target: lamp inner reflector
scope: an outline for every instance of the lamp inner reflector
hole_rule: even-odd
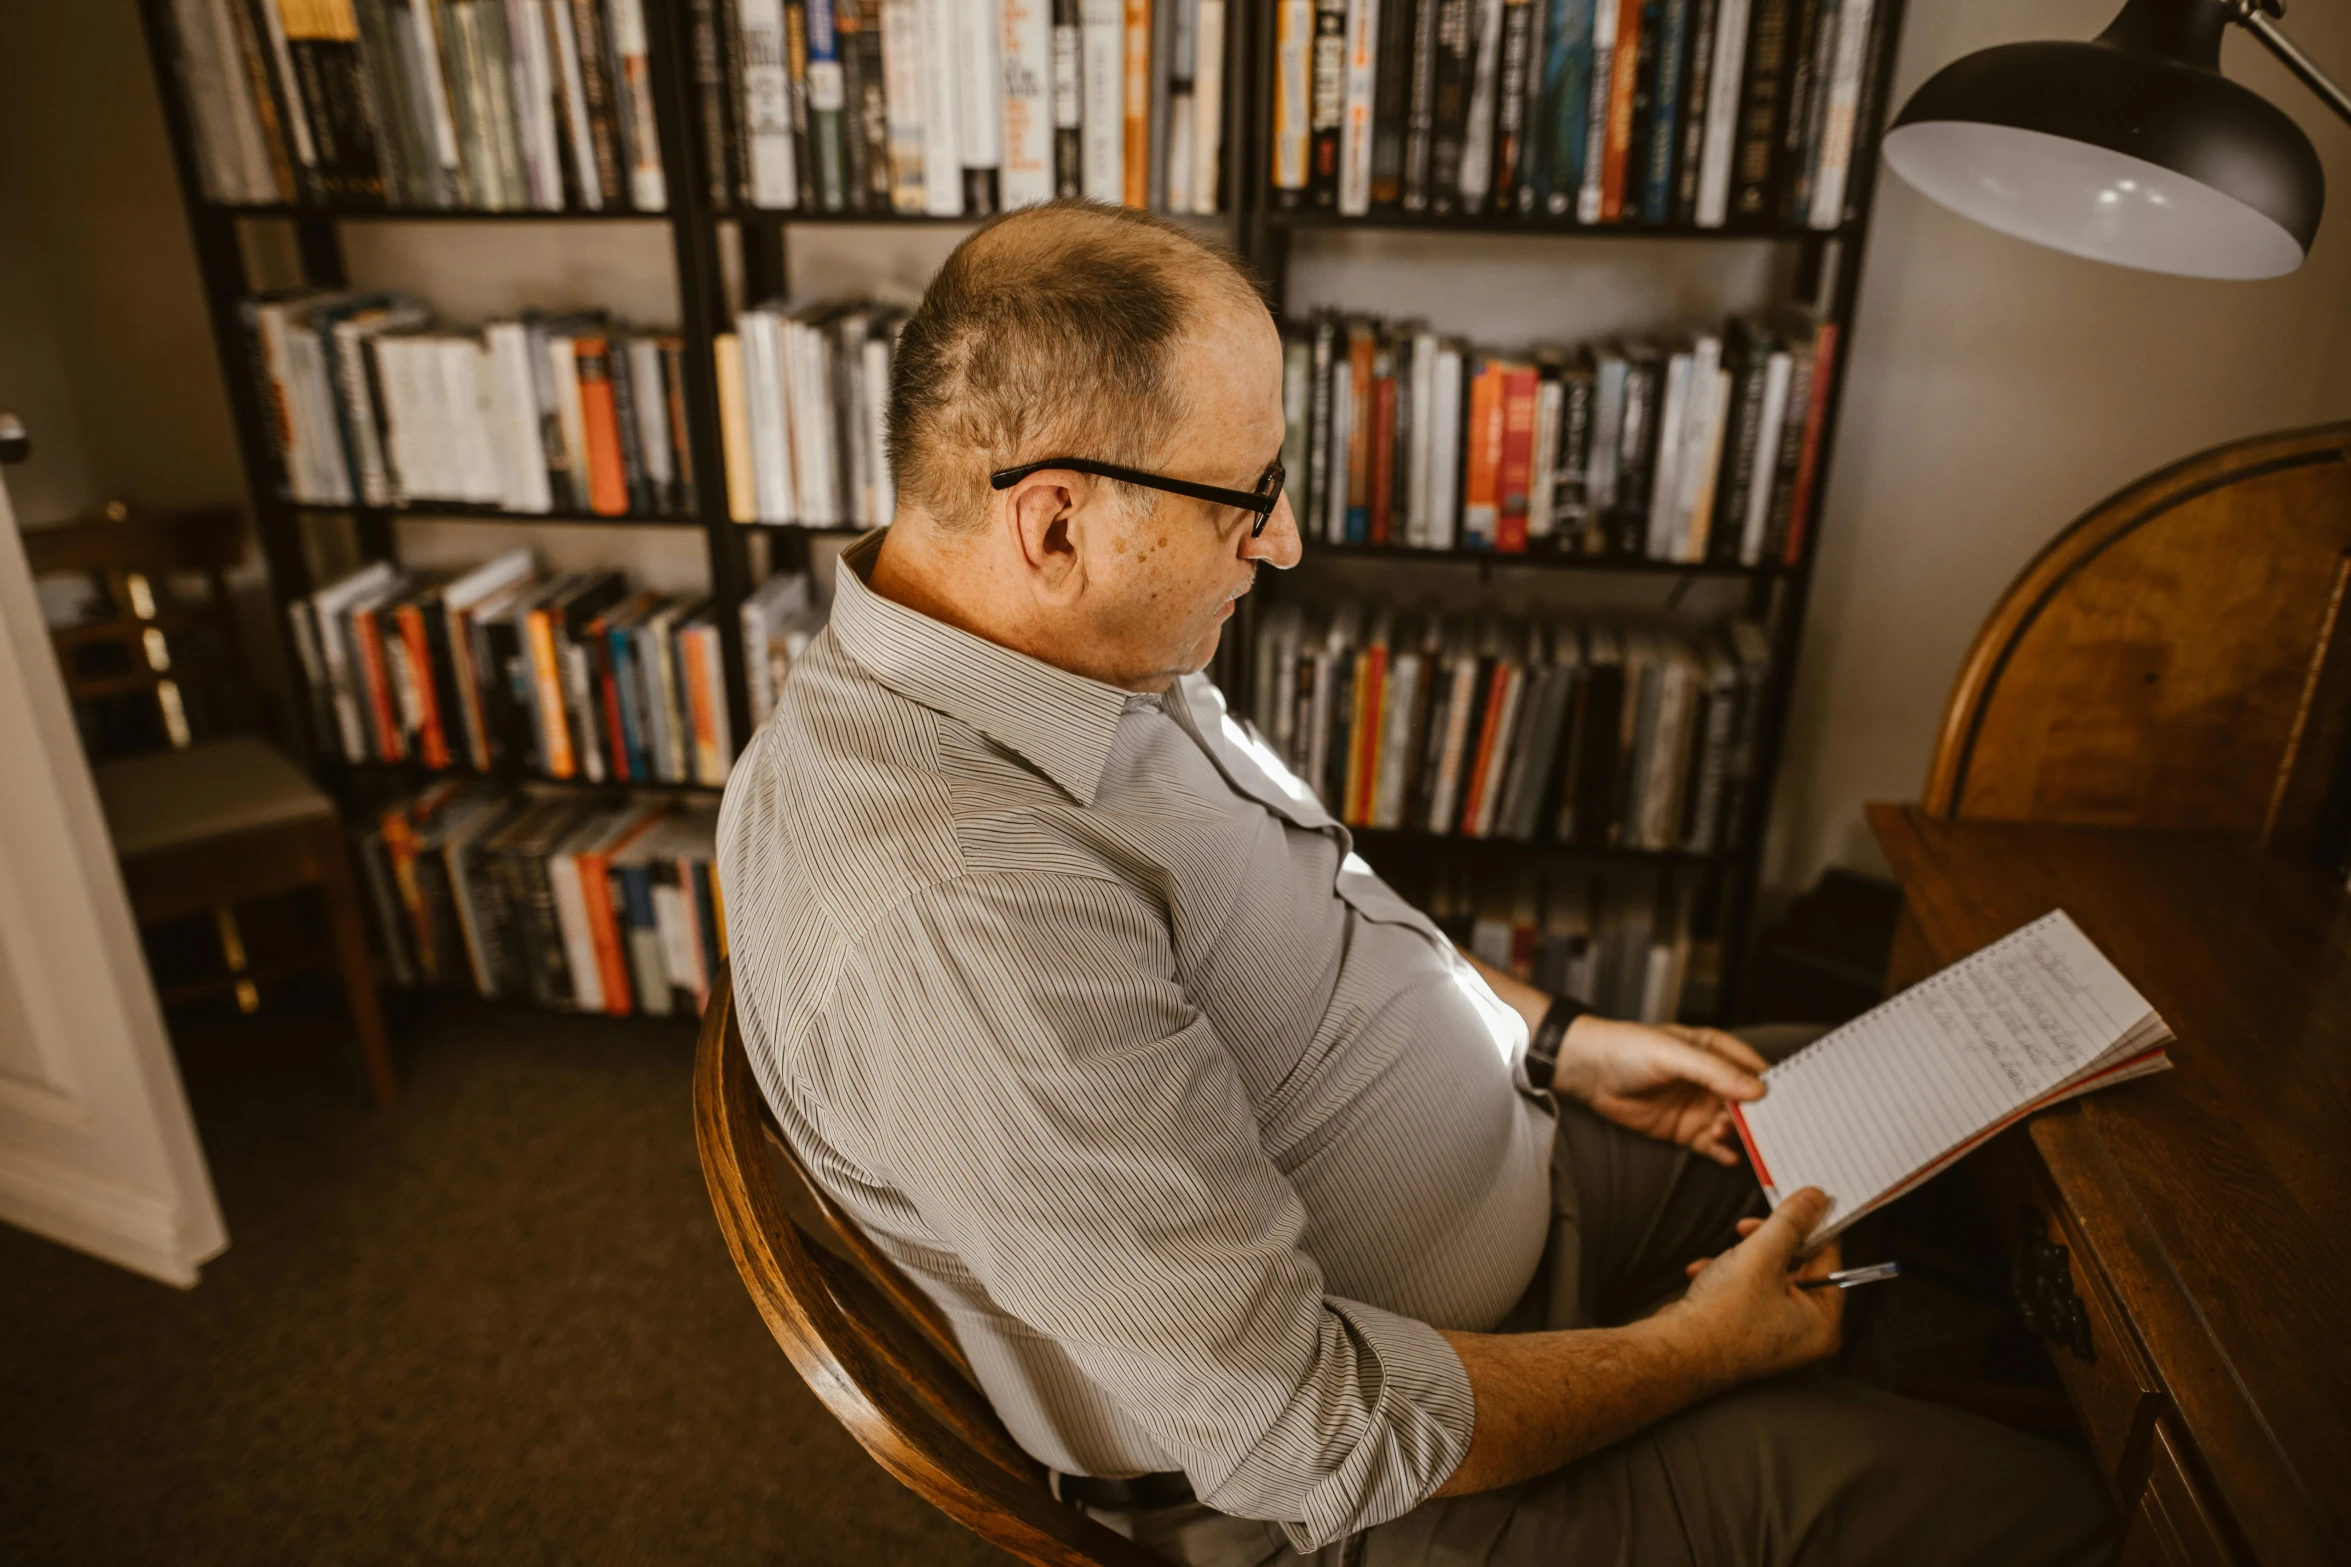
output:
[[[2019,238],[2093,260],[2165,273],[2217,279],[2265,279],[2293,272],[2304,256],[2292,233],[2266,214],[2214,188],[2154,163],[2070,138],[2008,126],[1963,120],[1926,120],[1898,126],[1883,138],[1887,162],[1921,192],[1965,217]]]

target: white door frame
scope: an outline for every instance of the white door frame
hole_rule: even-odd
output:
[[[82,752],[4,487],[0,487],[0,950],[0,1219],[177,1286],[195,1285],[199,1267],[228,1243],[89,769]]]

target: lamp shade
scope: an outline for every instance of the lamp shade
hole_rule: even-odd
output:
[[[1941,204],[2002,232],[2090,259],[2174,274],[2239,280],[2279,276],[2301,265],[2325,204],[2323,170],[2310,140],[2287,114],[2218,71],[2218,24],[2197,13],[2217,5],[2135,0],[2097,42],[2018,42],[1966,56],[1934,75],[1911,97],[1883,141],[1886,160],[1907,181]]]

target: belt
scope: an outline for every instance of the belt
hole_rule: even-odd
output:
[[[1185,1473],[1179,1471],[1152,1473],[1126,1478],[1106,1478],[1070,1475],[1049,1471],[1049,1487],[1058,1500],[1090,1508],[1116,1512],[1140,1512],[1194,1503],[1197,1499]]]

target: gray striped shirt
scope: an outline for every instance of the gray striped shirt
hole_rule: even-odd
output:
[[[1301,1551],[1409,1511],[1449,1477],[1468,1447],[1475,1413],[1465,1370],[1435,1328],[1491,1329],[1530,1285],[1548,1232],[1551,1107],[1524,1076],[1525,1029],[1434,928],[1351,853],[1349,836],[1195,675],[1162,696],[1136,695],[1070,674],[910,611],[864,586],[878,536],[844,555],[830,629],[813,643],[728,782],[719,833],[737,1001],[751,1061],[786,1135],[822,1184],[946,1311],[996,1408],[1027,1451],[1062,1472],[1119,1476],[1181,1468],[1211,1507],[1282,1524]]]

